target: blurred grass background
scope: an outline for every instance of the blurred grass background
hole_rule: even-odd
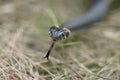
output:
[[[110,13],[106,20],[99,23],[97,26],[85,31],[77,33],[72,36],[68,39],[58,42],[55,46],[50,57],[50,62],[43,58],[45,56],[48,49],[50,45],[52,40],[49,36],[49,28],[57,23],[53,20],[56,19],[59,25],[72,19],[84,13],[88,9],[89,3],[85,0],[1,0],[0,3],[0,80],[119,80],[120,78],[120,19],[119,0],[116,0],[111,4]],[[54,17],[51,16],[50,11]]]

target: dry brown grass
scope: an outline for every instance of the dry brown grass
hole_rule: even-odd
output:
[[[63,4],[64,0],[52,2],[50,4],[50,2],[46,0],[45,1],[39,0],[41,1],[35,0],[29,0],[24,1],[24,2],[20,0],[14,1],[15,0],[9,2],[6,0],[3,5],[0,6],[0,10],[2,10],[2,12],[0,12],[0,44],[0,80],[120,80],[120,19],[119,17],[120,11],[117,11],[112,14],[107,21],[101,23],[95,27],[77,34],[64,41],[59,42],[56,44],[54,49],[50,57],[50,62],[43,58],[45,55],[49,47],[51,40],[48,34],[49,27],[55,23],[53,22],[55,22],[57,26],[57,19],[59,24],[68,20],[71,19],[77,15],[81,13],[81,11],[79,11],[79,7],[78,3],[71,0],[67,1]],[[45,11],[49,9],[54,12],[50,15]],[[8,10],[3,10],[6,9]],[[49,16],[52,15],[51,17]]]

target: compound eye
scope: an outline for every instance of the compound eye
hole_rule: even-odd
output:
[[[60,28],[53,26],[52,26],[49,31],[49,34],[51,38],[55,41],[66,39],[69,35],[70,31],[68,29],[64,28]]]

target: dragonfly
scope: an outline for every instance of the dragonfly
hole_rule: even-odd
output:
[[[52,50],[56,42],[62,40],[67,39],[65,38],[69,37],[71,31],[69,29],[65,28],[63,28],[59,27],[57,19],[54,13],[51,9],[47,9],[46,11],[51,18],[52,20],[55,25],[56,26],[51,26],[49,30],[49,34],[52,39],[52,42],[49,48],[47,53],[44,58],[48,58],[46,59],[49,60],[49,57]]]

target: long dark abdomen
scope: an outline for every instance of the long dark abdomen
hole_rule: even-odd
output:
[[[87,12],[81,16],[70,21],[62,25],[61,26],[61,27],[65,27],[71,30],[71,31],[75,31],[81,29],[88,28],[93,24],[97,22],[102,20],[107,14],[108,10],[108,1],[106,0],[93,0],[95,1],[93,5],[88,12]]]

